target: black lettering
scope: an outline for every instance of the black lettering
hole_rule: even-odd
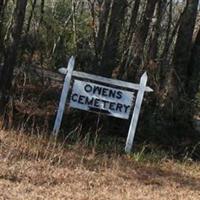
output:
[[[126,114],[127,112],[130,107],[129,105],[124,105],[125,111]]]
[[[122,112],[123,105],[119,103],[118,103],[116,107],[116,111],[120,110],[118,111]]]
[[[109,93],[109,97],[114,98],[116,97],[116,90],[110,90]]]
[[[73,102],[77,102],[78,98],[78,94],[74,93],[71,97],[71,98]],[[77,98],[76,99],[76,97],[77,97]]]
[[[96,94],[96,92],[99,96],[101,94],[102,90],[102,88],[98,86],[94,86],[93,90],[93,94]]]
[[[89,106],[93,105],[94,101],[94,98],[90,99],[88,98],[90,97],[86,97],[85,102],[86,105],[91,105]]]
[[[94,104],[94,106],[99,108],[100,106],[99,102],[100,104],[100,99],[95,99]]]
[[[122,97],[122,92],[121,91],[117,91],[116,99],[117,97],[117,99],[121,99]]]
[[[108,107],[106,105],[110,102],[102,99],[101,101],[103,102],[103,108],[104,108]]]
[[[92,90],[92,86],[88,84],[87,85],[86,84],[84,88],[86,92],[90,93]]]
[[[106,97],[109,96],[109,92],[108,94],[109,90],[107,88],[103,88],[102,92],[102,96]]]
[[[116,103],[112,102],[110,102],[109,109],[113,111],[115,111],[115,107]]]
[[[85,104],[84,100],[85,98],[85,96],[80,95],[78,101],[79,104]]]

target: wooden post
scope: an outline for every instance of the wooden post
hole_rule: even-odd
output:
[[[53,135],[57,137],[58,135],[58,133],[60,129],[61,124],[64,111],[67,98],[69,89],[70,87],[70,83],[74,67],[75,62],[75,58],[72,56],[69,61],[68,63],[67,72],[65,78],[63,87],[61,96],[58,110],[54,126],[53,131]]]
[[[146,87],[148,77],[146,71],[142,76],[140,80],[139,90],[137,96],[135,105],[132,117],[130,126],[126,143],[125,150],[126,153],[131,153],[131,151],[135,134],[135,133],[137,126],[139,115],[143,99],[144,94]]]

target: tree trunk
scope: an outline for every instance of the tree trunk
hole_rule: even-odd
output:
[[[111,0],[104,0],[102,7],[102,12],[100,14],[99,24],[99,28],[97,38],[97,47],[96,45],[98,57],[101,57],[105,39],[106,34],[106,30],[109,20],[109,16],[111,4]]]
[[[41,0],[40,11],[40,18],[38,30],[39,30],[41,25],[42,25],[44,16],[44,11],[45,13],[44,8],[45,4],[45,0]]]
[[[34,0],[31,6],[32,6],[32,7],[29,18],[28,19],[27,27],[26,30],[26,34],[29,32],[31,23],[33,16],[33,15],[35,8],[37,0]]]
[[[123,77],[124,74],[130,61],[132,57],[132,52],[134,48],[134,46],[132,45],[130,45],[133,39],[133,37],[137,23],[138,16],[140,4],[141,0],[135,0],[134,5],[131,12],[131,17],[129,26],[126,34],[125,35],[123,47],[123,53],[121,61],[119,70],[118,71],[117,77]]]
[[[4,4],[5,4],[4,0],[0,0],[0,32],[2,32],[2,28],[3,26],[2,27],[4,13]]]
[[[11,39],[10,43],[6,49],[5,59],[3,67],[0,73],[0,82],[1,102],[1,109],[4,109],[4,107],[6,103],[6,98],[8,97],[11,87],[11,85],[13,77],[13,71],[16,64],[17,56],[17,52],[20,41],[22,31],[25,15],[27,0],[17,0],[14,15],[14,19],[13,26],[11,32]]]
[[[4,16],[4,12],[8,2],[8,0],[0,0],[0,63],[2,62],[2,58],[4,53],[4,45],[3,32],[3,28]]]
[[[140,2],[142,0],[135,0],[133,9],[132,10],[131,16],[130,23],[128,30],[127,36],[127,40],[126,44],[129,44],[127,43],[131,42],[133,36],[134,30],[136,26],[137,18],[139,10]]]
[[[154,12],[156,6],[157,0],[148,0],[147,3],[144,15],[141,23],[136,32],[135,41],[134,40],[135,46],[136,51],[135,52],[136,56],[141,56],[146,40],[148,35],[150,24],[151,23]]]
[[[6,6],[8,2],[8,0],[0,0],[0,24],[2,25],[4,15],[4,11]],[[0,26],[0,31],[2,28],[2,26]]]
[[[182,134],[186,133],[189,127],[191,129],[191,123],[192,106],[190,101],[188,98],[187,89],[186,91],[188,72],[188,68],[191,54],[193,34],[196,20],[198,4],[199,0],[187,0],[187,4],[181,17],[179,29],[178,31],[173,60],[173,64],[169,75],[166,75],[166,80],[165,92],[166,98],[164,101],[164,109],[167,114],[168,119],[172,127],[182,129]]]
[[[128,3],[127,5],[127,0],[123,0],[119,1],[120,0],[114,0],[112,8],[109,26],[107,36],[105,41],[105,45],[103,49],[101,66],[100,67],[100,74],[103,75],[107,76],[111,76],[112,74],[113,69],[117,66],[120,60],[120,58],[117,58],[119,47],[120,33],[121,33],[124,21],[126,10]]]
[[[190,99],[194,99],[195,96],[198,91],[199,87],[200,79],[200,30],[199,30],[194,44],[192,50],[191,58],[188,67],[188,72],[187,89],[187,93]]]
[[[128,64],[128,66],[125,77],[129,80],[134,80],[134,78],[137,73],[137,71],[142,62],[143,52],[145,44],[148,34],[153,15],[155,10],[156,4],[158,0],[148,0],[146,6],[143,17],[140,24],[136,30],[134,38],[132,42],[134,47],[133,56],[133,66],[132,64]]]
[[[3,42],[4,44],[2,34],[3,29],[2,31],[3,27],[3,22],[4,8],[4,0],[0,0],[0,62],[1,64],[2,55],[4,47]]]
[[[182,17],[182,15],[181,15],[176,23],[176,24],[173,30],[171,32],[171,27],[173,15],[173,0],[170,0],[169,5],[168,23],[167,24],[165,40],[164,44],[164,48],[160,58],[161,61],[160,66],[160,89],[162,89],[165,87],[166,79],[166,74],[168,74],[169,73],[171,69],[170,64],[171,64],[170,61],[169,52],[174,40],[178,29],[180,24],[180,20]]]
[[[165,0],[160,0],[158,3],[156,11],[156,21],[153,27],[152,33],[149,46],[148,57],[149,59],[147,60],[151,60],[156,61],[158,54],[158,46],[159,42],[158,40],[161,33],[161,27],[162,21],[164,14],[165,8],[167,1]]]
[[[186,84],[188,68],[187,68],[191,54],[192,43],[192,39],[196,20],[198,4],[199,0],[188,0],[188,1],[181,20],[177,38],[175,49],[173,62],[174,66],[175,74],[177,80],[179,84],[175,87],[178,89],[178,88],[185,89],[185,84]]]

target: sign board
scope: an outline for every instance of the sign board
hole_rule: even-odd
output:
[[[68,68],[63,68],[59,69],[59,72],[66,74],[63,87],[58,110],[55,122],[53,132],[54,135],[57,136],[61,125],[63,113],[68,95],[69,89],[72,82],[72,91],[70,95],[70,107],[76,108],[82,110],[93,112],[102,113],[111,116],[123,119],[129,119],[132,113],[132,115],[128,135],[125,148],[126,153],[130,153],[131,151],[136,129],[143,98],[145,92],[152,92],[153,90],[146,86],[147,80],[148,78],[146,72],[142,75],[139,85],[133,83],[117,80],[111,79],[86,73],[74,71],[74,67],[75,61],[74,57],[71,57],[68,64]],[[133,113],[130,112],[133,110]]]
[[[80,80],[75,80],[74,82],[72,91],[70,99],[70,107],[77,108],[82,110],[94,112],[98,112],[111,116],[124,119],[128,119],[129,117],[133,102],[135,98],[134,92],[125,91],[123,90],[98,84]]]

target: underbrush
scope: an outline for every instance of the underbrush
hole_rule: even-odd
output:
[[[15,87],[15,94],[9,107],[6,114],[7,128],[12,127],[16,134],[18,138],[17,141],[21,141],[23,145],[19,145],[20,149],[17,156],[23,155],[31,158],[48,160],[53,163],[57,163],[61,162],[63,152],[72,148],[73,149],[78,146],[81,150],[85,148],[93,154],[98,155],[119,156],[125,155],[124,151],[128,129],[129,121],[114,119],[68,108],[68,105],[66,105],[62,126],[57,139],[51,137],[51,133],[53,126],[61,91],[63,77],[53,72],[53,75],[62,82],[55,82],[34,74],[28,72],[21,74],[20,72],[16,78]],[[136,162],[143,162],[158,163],[168,159],[175,159],[184,162],[188,160],[196,161],[200,160],[200,148],[199,137],[179,137],[181,132],[178,137],[171,131],[168,133],[161,128],[159,132],[157,131],[158,127],[151,127],[151,129],[143,128],[145,125],[142,117],[145,113],[141,112],[141,120],[138,127],[132,153],[129,157]],[[12,152],[8,154],[12,157]],[[44,69],[44,74],[47,73]],[[148,119],[153,124],[157,123],[152,122]]]
[[[197,146],[193,146],[193,151],[186,149],[182,152],[182,156],[177,156],[177,152],[172,149],[170,151],[161,146],[157,146],[154,144],[149,144],[145,143],[141,144],[134,144],[132,153],[128,155],[124,153],[125,142],[124,138],[109,136],[94,134],[88,132],[84,137],[80,137],[77,129],[76,129],[63,138],[63,136],[57,138],[45,133],[26,133],[22,131],[0,131],[0,150],[2,159],[13,162],[20,160],[40,161],[41,160],[47,162],[51,165],[57,165],[57,166],[65,164],[73,166],[78,160],[81,162],[91,163],[95,165],[107,162],[106,165],[110,165],[109,162],[119,158],[126,158],[131,162],[137,164],[142,164],[158,165],[169,160],[173,160],[184,164],[195,163],[192,157],[194,151],[196,150]]]
[[[56,139],[45,132],[40,132],[36,129],[29,133],[24,130],[0,131],[0,198],[5,199],[69,199],[84,200],[82,199],[95,200],[138,199],[198,199],[200,189],[199,185],[200,177],[200,173],[199,163],[188,158],[183,160],[176,160],[169,152],[165,151],[161,146],[151,145],[147,143],[139,144],[135,144],[133,150],[132,154],[126,155],[124,152],[125,139],[119,137],[100,135],[100,133],[91,131],[82,136],[80,127],[78,127],[67,134],[62,130],[59,138]]]

